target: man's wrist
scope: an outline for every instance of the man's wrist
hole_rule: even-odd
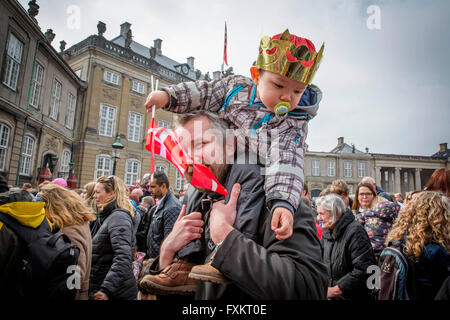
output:
[[[218,238],[212,239],[214,243],[216,246],[220,243],[222,243],[229,233],[234,229],[233,226],[232,226],[228,224],[224,224],[222,228],[221,229],[221,234],[217,237]]]

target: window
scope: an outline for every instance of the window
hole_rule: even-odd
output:
[[[9,36],[6,60],[3,83],[7,86],[13,90],[16,90],[19,74],[22,55],[23,48],[23,44],[10,32]]]
[[[38,108],[39,100],[40,96],[40,92],[42,84],[43,74],[43,67],[38,63],[37,62],[35,72],[33,78],[31,93],[31,96],[30,105],[36,108]]]
[[[105,104],[102,104],[100,109],[99,130],[99,135],[101,135],[111,137],[113,136],[115,119],[116,108]]]
[[[7,150],[9,141],[10,129],[9,127],[2,123],[0,123],[0,171],[1,171],[5,170],[6,158]]]
[[[62,154],[61,161],[60,174],[63,174],[59,176],[67,180],[68,178],[70,167],[69,165],[71,157],[71,153],[69,151],[65,150]]]
[[[128,140],[134,142],[140,142],[141,134],[142,118],[143,118],[141,114],[130,112],[129,115],[128,137]]]
[[[320,161],[318,160],[313,160],[312,163],[312,176],[320,176]]]
[[[328,162],[327,171],[327,175],[333,177],[331,176],[335,176],[335,161],[330,161]]]
[[[134,186],[135,181],[140,177],[140,162],[136,160],[128,160],[126,161],[125,170],[125,178],[124,180],[126,185],[130,186]]]
[[[75,110],[76,100],[75,96],[70,93],[69,94],[68,103],[66,112],[65,121],[65,125],[68,129],[72,129],[73,127]]]
[[[344,162],[344,177],[352,177],[352,163],[348,161]]]
[[[178,190],[182,190],[184,187],[184,180],[182,176],[177,169],[176,174],[176,188],[174,189]]]
[[[50,105],[50,117],[55,120],[59,119],[58,118],[59,107],[60,103],[61,93],[61,83],[56,80],[54,80],[53,85],[53,90]]]
[[[358,177],[365,177],[366,173],[366,167],[364,162],[359,162],[358,165]]]
[[[95,171],[94,175],[96,179],[102,176],[107,176],[111,175],[112,169],[112,163],[111,158],[110,156],[106,156],[100,155],[102,156],[97,156],[96,161]]]
[[[32,159],[33,155],[34,143],[35,142],[33,138],[29,136],[25,136],[23,149],[22,158],[20,169],[20,171],[19,171],[21,175],[31,175],[31,167]]]
[[[104,76],[104,80],[109,83],[116,85],[119,85],[119,74],[111,72],[112,71],[105,71]]]
[[[132,90],[136,92],[141,94],[145,94],[145,84],[141,82],[134,80],[132,82]]]
[[[167,176],[168,174],[168,170],[166,166],[162,165],[156,165],[155,167],[155,171],[163,171]]]
[[[168,121],[162,120],[158,120],[157,123],[158,126],[164,128],[169,128],[170,124]]]

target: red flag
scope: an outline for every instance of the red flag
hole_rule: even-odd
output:
[[[192,164],[193,166],[193,172],[191,184],[195,186],[203,188],[217,192],[226,196],[228,196],[227,190],[221,185],[219,183],[209,168],[201,164],[195,163],[189,154],[185,153],[178,137],[174,130],[160,127],[153,124],[153,131],[150,124],[145,145],[147,150],[156,154],[166,159],[175,165],[175,166],[184,179],[184,173],[188,166]]]
[[[225,28],[224,45],[224,61],[227,66],[228,66],[227,59],[227,32],[226,21],[225,24]]]

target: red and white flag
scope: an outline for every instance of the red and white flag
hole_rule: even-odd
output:
[[[193,166],[193,171],[191,184],[195,186],[214,191],[223,195],[228,196],[227,190],[219,183],[214,175],[209,168],[204,165],[198,163],[194,163],[193,159],[183,150],[180,140],[174,130],[165,128],[159,127],[153,123],[149,127],[146,140],[145,147],[147,150],[164,158],[171,162],[177,169],[184,179],[184,173],[188,166],[192,164]]]
[[[227,59],[227,32],[226,21],[225,24],[225,28],[224,45],[224,61],[227,66],[228,66]]]

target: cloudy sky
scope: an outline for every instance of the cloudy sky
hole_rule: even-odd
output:
[[[53,44],[59,51],[59,41],[65,40],[68,47],[97,32],[96,24],[99,20],[106,23],[107,30],[104,36],[110,40],[120,33],[120,24],[126,21],[132,24],[133,40],[147,46],[153,46],[153,39],[161,38],[163,54],[183,63],[188,56],[195,56],[195,67],[205,73],[220,70],[223,58],[224,24],[226,20],[228,32],[228,62],[236,74],[249,75],[249,67],[256,58],[259,40],[262,36],[280,33],[288,27],[291,33],[311,39],[317,48],[325,41],[324,58],[313,82],[325,93],[317,116],[310,123],[307,141],[311,151],[328,151],[337,145],[337,138],[343,136],[348,144],[354,143],[361,152],[368,146],[369,152],[380,153],[418,155],[430,155],[439,150],[439,143],[450,142],[450,45],[448,33],[450,26],[450,1],[444,0],[423,1],[417,0],[362,0],[358,1],[342,0],[313,1],[291,0],[264,1],[260,0],[166,0],[162,1],[134,0],[90,0],[70,1],[38,0],[40,11],[37,18],[43,33],[50,27],[57,34]],[[28,8],[28,0],[19,0],[23,7]]]

